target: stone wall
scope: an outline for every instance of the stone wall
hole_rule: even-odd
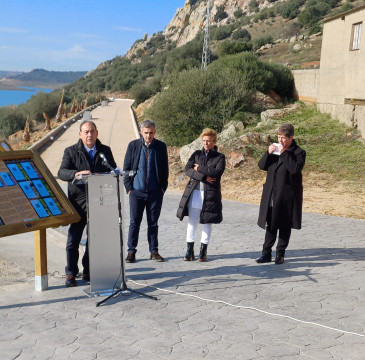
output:
[[[322,74],[319,69],[312,69],[310,70],[293,70],[292,72],[294,76],[295,84],[296,98],[301,101],[316,103],[318,108],[321,112],[330,114],[332,119],[336,119],[349,126],[356,127],[361,133],[363,138],[365,139],[365,105],[345,104],[343,102],[343,97],[341,97],[342,103],[337,102],[341,102],[332,95],[331,102],[324,102],[322,98],[318,95],[321,88],[322,94],[327,92],[325,88]],[[329,87],[327,93],[333,92]],[[330,87],[330,83],[327,84]]]

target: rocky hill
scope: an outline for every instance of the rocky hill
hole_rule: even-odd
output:
[[[176,46],[179,47],[194,39],[199,32],[203,30],[206,22],[207,4],[207,0],[186,0],[185,4],[183,8],[178,8],[173,18],[161,34],[172,42],[176,42]],[[234,15],[235,11],[240,10],[245,14],[250,15],[249,4],[250,0],[211,0],[211,9],[210,26],[221,26],[236,20]],[[157,34],[149,36],[146,35],[141,41],[137,41],[126,54],[126,58],[130,58],[134,55],[136,55],[139,49],[145,49],[148,43]],[[265,0],[258,0],[261,8],[270,6],[269,2]],[[215,17],[220,9],[224,10],[225,14],[223,19]]]
[[[298,27],[292,29],[292,25],[295,19],[283,19],[282,17],[270,16],[271,22],[273,18],[278,18],[277,27],[273,24],[267,26],[266,21],[259,20],[258,22],[252,20],[256,14],[263,10],[271,8],[275,5],[275,1],[259,0],[254,1],[256,5],[254,7],[251,0],[211,0],[210,23],[211,28],[220,27],[237,22],[243,16],[249,19],[249,23],[242,26],[242,28],[247,28],[256,37],[261,35],[259,34],[269,33],[273,35],[274,40],[286,38],[288,39],[295,35],[299,35],[300,31]],[[127,53],[126,57],[130,59],[137,55],[138,52],[145,51],[148,47],[149,42],[156,36],[163,36],[178,47],[182,46],[195,38],[204,28],[206,24],[207,0],[186,0],[185,4],[183,8],[178,8],[173,18],[163,31],[149,36],[146,34],[143,39],[136,41],[135,43]]]

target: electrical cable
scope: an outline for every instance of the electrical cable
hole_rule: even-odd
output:
[[[233,307],[242,309],[253,310],[267,315],[285,318],[301,323],[306,324],[312,325],[343,333],[356,336],[365,337],[365,335],[354,332],[347,331],[328,326],[313,322],[303,320],[295,318],[291,316],[280,314],[270,312],[259,309],[254,307],[248,306],[235,305],[221,300],[214,300],[201,297],[191,294],[186,293],[182,293],[175,291],[159,288],[151,285],[138,283],[132,280],[126,280],[132,282],[137,285],[143,286],[147,286],[161,291],[170,293],[178,295],[191,297],[208,302],[224,304]]]

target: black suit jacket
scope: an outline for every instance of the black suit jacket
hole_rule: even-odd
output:
[[[102,164],[102,160],[99,153],[104,153],[110,165],[115,169],[116,165],[110,147],[103,145],[97,138],[96,143],[96,152],[93,163],[89,155],[86,151],[82,142],[81,138],[77,143],[65,149],[61,164],[58,173],[58,177],[62,180],[68,182],[68,196],[71,202],[82,217],[86,218],[86,196],[85,185],[77,185],[71,182],[75,179],[75,174],[80,171],[87,170],[91,171],[91,173],[101,173],[110,172],[110,169],[106,166]]]

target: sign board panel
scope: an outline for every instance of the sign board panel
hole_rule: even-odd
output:
[[[0,152],[8,151],[12,151],[12,149],[10,145],[7,140],[3,139],[0,139]]]
[[[68,224],[79,221],[80,217],[43,161],[36,152],[28,151],[8,151],[0,152],[0,237],[31,231],[39,230]]]

